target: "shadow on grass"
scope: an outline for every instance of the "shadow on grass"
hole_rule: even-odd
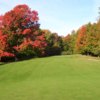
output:
[[[13,61],[9,60],[11,61],[6,61],[0,62],[0,66],[6,65],[7,64],[20,62],[26,61],[39,58],[43,59],[52,57],[57,56],[62,56],[60,55],[52,55],[50,56],[38,57],[32,57],[23,59],[11,60]]]
[[[0,65],[4,65],[4,63],[0,63]]]
[[[40,58],[38,57],[33,57],[35,58],[30,58],[22,59],[14,60],[10,61],[12,60],[8,61],[4,61],[0,62],[0,67],[7,64],[20,62],[25,61],[27,61],[33,59]]]
[[[8,63],[0,63],[0,67],[6,64]]]

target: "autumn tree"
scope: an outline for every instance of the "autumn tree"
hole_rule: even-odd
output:
[[[75,47],[77,52],[79,53],[83,53],[84,52],[84,48],[86,44],[86,26],[82,26],[77,32],[76,44]]]
[[[32,10],[26,5],[18,5],[15,7],[10,11],[1,16],[0,17],[0,47],[0,57],[10,57],[8,56],[20,58],[32,56],[32,57],[36,56],[40,56],[44,54],[44,49],[46,46],[45,37],[44,33],[39,29],[38,19],[39,20],[37,11]]]
[[[86,45],[86,49],[85,47],[86,50],[85,51],[89,53],[87,54],[94,56],[98,56],[100,51],[100,26],[99,28],[100,24],[99,22],[96,23],[92,24],[88,24],[87,27],[87,31],[88,29],[87,33],[87,37],[86,40],[87,38]]]
[[[43,30],[43,31],[45,34],[47,45],[46,50],[45,48],[46,56],[59,55],[61,54],[63,48],[62,45],[63,47],[62,37],[60,36],[56,33],[52,33],[51,31],[47,30]]]
[[[74,52],[75,50],[74,51],[75,47],[76,36],[76,32],[74,30],[70,33],[72,34],[69,34],[66,36],[62,38],[63,42],[63,50],[62,54],[72,54],[76,52]]]

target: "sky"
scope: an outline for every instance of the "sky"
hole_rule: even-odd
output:
[[[98,17],[98,8],[100,5],[100,0],[0,0],[0,14],[3,14],[8,11],[14,8],[16,5],[21,4],[26,4],[33,10],[34,10],[38,11],[39,15],[39,21],[41,30],[42,29],[47,29],[51,31],[51,32],[55,32],[59,34],[60,35],[66,36],[67,34],[72,32],[72,30],[76,30],[83,25],[88,23],[89,22],[93,23],[94,21],[95,23]]]

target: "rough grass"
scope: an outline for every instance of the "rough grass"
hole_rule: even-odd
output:
[[[0,65],[0,100],[100,100],[100,60],[96,58],[89,57],[78,55],[73,55],[69,56],[58,56],[43,58],[32,59],[30,60],[12,63],[8,64]],[[91,59],[93,60],[88,60]]]

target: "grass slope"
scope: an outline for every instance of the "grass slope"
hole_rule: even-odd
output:
[[[70,56],[57,56],[44,58],[40,58],[24,61],[18,62],[2,65],[0,65],[0,100],[100,100],[100,60],[97,60],[99,59],[89,57],[77,55],[72,55]]]

